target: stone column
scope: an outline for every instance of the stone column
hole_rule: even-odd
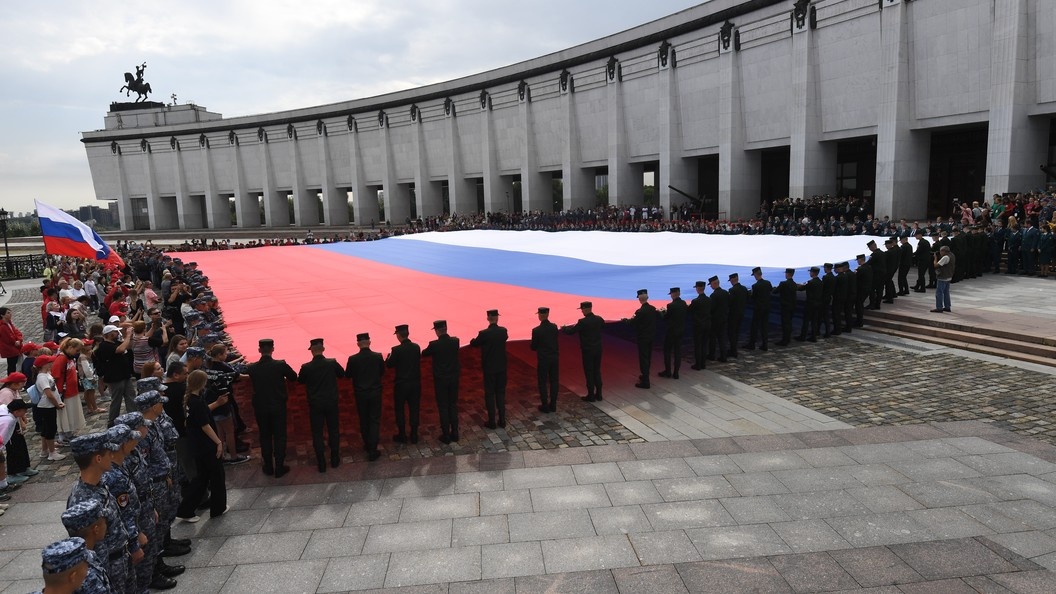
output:
[[[146,194],[148,209],[148,217],[151,230],[160,230],[177,228],[178,222],[178,213],[166,207],[158,192],[155,166],[151,146],[147,140],[143,140],[140,147],[143,152],[144,164],[147,182],[146,187]]]
[[[790,109],[790,151],[789,196],[793,198],[808,198],[815,195],[833,194],[835,190],[837,159],[835,142],[822,142],[822,121],[820,113],[821,105],[817,90],[819,76],[815,33],[804,19],[803,23],[793,22],[792,33],[792,81]]]
[[[277,191],[274,177],[274,173],[271,163],[270,146],[267,131],[261,128],[257,131],[260,144],[262,165],[261,169],[264,176],[262,182],[264,211],[265,209],[265,219],[267,227],[285,227],[290,225],[288,202],[286,194]]]
[[[595,204],[595,190],[592,172],[583,168],[574,96],[574,77],[566,71],[559,82],[563,112],[565,116],[565,129],[563,130],[562,161],[563,210],[569,210],[579,208],[593,208]]]
[[[422,217],[441,215],[443,210],[442,196],[438,184],[431,183],[429,175],[427,152],[427,143],[424,136],[424,124],[420,110],[413,108],[415,114],[412,118],[412,125],[415,129],[415,149],[416,153],[415,172],[415,197],[417,214]]]
[[[758,152],[745,150],[747,137],[742,106],[743,92],[740,67],[740,53],[737,48],[736,31],[731,31],[729,43],[724,43],[720,35],[720,80],[721,84],[719,112],[720,139],[719,144],[719,188],[718,205],[719,217],[731,220],[750,217],[757,212],[760,201],[760,156]]]
[[[289,124],[287,128],[287,136],[290,143],[292,186],[292,191],[295,221],[297,225],[304,226],[319,225],[318,199],[317,192],[308,190],[305,183],[297,131],[293,124]]]
[[[676,56],[674,47],[665,42],[659,49],[658,64],[659,70],[656,78],[658,87],[659,157],[659,173],[656,179],[656,195],[666,217],[670,218],[672,203],[680,204],[686,200],[683,196],[671,190],[670,185],[690,194],[698,194],[698,183],[682,155],[683,151],[683,140],[681,122],[680,100],[676,70]]]
[[[1036,82],[1032,65],[1034,46],[1030,34],[1030,18],[1027,0],[995,0],[994,14],[995,19],[991,55],[991,79],[985,196],[988,201],[994,193],[1019,192],[1044,186],[1045,175],[1038,166],[1047,162],[1048,118],[1028,118],[1028,110],[1035,99]]]
[[[379,133],[384,159],[383,183],[385,214],[385,219],[395,225],[405,224],[406,220],[410,215],[410,209],[409,196],[398,182],[395,160],[392,150],[388,116],[383,112],[379,112]]]
[[[177,216],[179,229],[200,229],[205,227],[203,214],[201,210],[201,203],[196,200],[192,200],[187,190],[182,154],[182,148],[180,142],[174,138],[170,142],[172,151],[175,180]],[[152,206],[150,210],[155,210]]]
[[[355,119],[349,116],[348,121],[349,134],[348,132],[351,179],[353,198],[353,218],[356,225],[365,226],[380,223],[379,208],[376,192],[369,191],[366,185],[358,129],[358,124]]]
[[[334,177],[330,154],[328,135],[328,130],[325,124],[320,120],[316,124],[319,157],[322,163],[322,176],[321,189],[323,208],[323,223],[328,226],[346,226],[348,222],[349,212],[346,193],[337,189],[334,184]]]
[[[235,131],[230,131],[228,139],[232,155],[232,161],[234,176],[233,184],[237,224],[241,228],[252,228],[260,226],[260,217],[258,201],[246,191],[247,186],[246,182],[239,139]]]
[[[209,138],[203,134],[199,140],[199,146],[202,151],[203,173],[205,184],[205,198],[206,218],[209,228],[231,228],[230,202],[217,192]]]
[[[536,151],[530,88],[523,80],[518,87],[519,107],[519,117],[522,134],[520,146],[521,158],[521,205],[522,211],[542,211],[549,212],[553,211],[552,188],[552,176],[538,172],[538,161]]]
[[[449,158],[448,175],[448,192],[449,208],[451,213],[464,214],[474,213],[478,211],[476,188],[475,181],[465,179],[465,169],[463,165],[461,145],[459,138],[459,129],[455,103],[449,97],[445,102],[445,116],[447,123],[447,142]]]
[[[880,82],[878,94],[879,101],[877,135],[876,192],[874,207],[876,217],[889,216],[893,219],[905,218],[910,219],[922,218],[926,213],[930,155],[930,132],[913,132],[913,75],[910,63],[908,20],[911,5],[902,0],[890,0],[883,4],[881,13]]]
[[[610,58],[606,73],[607,87],[606,118],[608,137],[608,197],[610,205],[621,205],[642,204],[643,176],[635,176],[635,169],[628,161],[627,141],[624,123],[621,67],[615,58]]]
[[[131,197],[128,190],[127,179],[124,169],[122,150],[116,141],[112,141],[111,148],[114,158],[115,174],[119,182],[120,194],[117,199],[118,201],[118,213],[120,229],[123,231],[129,231],[134,230],[134,221],[131,201]]]
[[[510,190],[508,184],[504,184],[499,171],[497,149],[497,141],[494,136],[492,107],[490,95],[486,91],[482,91],[481,97],[482,139],[482,163],[484,190],[484,208],[486,212],[510,211],[510,203],[506,196]]]

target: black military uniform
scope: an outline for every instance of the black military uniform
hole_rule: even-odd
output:
[[[540,400],[539,412],[556,412],[556,403],[559,384],[559,344],[558,327],[548,319],[549,307],[539,307],[537,311],[540,323],[537,327],[533,328],[530,345],[532,350],[536,352],[537,360],[537,377]]]
[[[693,369],[698,370],[705,369],[706,365],[705,353],[711,326],[712,308],[710,299],[705,292],[706,283],[702,281],[696,281],[695,286],[698,295],[690,302],[688,308],[692,321],[694,360]]]
[[[869,297],[868,309],[880,309],[880,305],[883,298],[883,292],[886,275],[886,258],[884,252],[877,247],[875,240],[870,240],[866,245],[871,251],[868,261],[872,274],[871,291]]]
[[[441,428],[440,441],[446,444],[459,441],[458,426],[458,394],[460,369],[459,352],[459,338],[448,336],[446,320],[434,321],[433,328],[437,335],[437,339],[430,342],[422,352],[422,357],[432,357],[434,386]]]
[[[738,273],[731,273],[728,278],[731,285],[728,291],[730,298],[730,305],[728,335],[728,349],[727,356],[736,358],[741,329],[749,297],[749,291],[745,286],[739,283]]]
[[[793,329],[792,320],[795,310],[797,300],[796,295],[799,288],[793,279],[796,270],[792,268],[787,268],[785,272],[787,278],[777,286],[774,291],[779,297],[782,338],[777,344],[779,346],[786,346],[791,343]]]
[[[664,370],[657,375],[664,377],[671,377],[675,379],[679,379],[679,372],[682,360],[682,344],[688,311],[687,303],[680,298],[680,288],[674,287],[669,290],[671,301],[664,312],[665,328],[665,333],[663,349],[664,357]]]
[[[860,327],[864,324],[864,320],[865,300],[868,296],[871,300],[873,293],[873,281],[875,276],[872,270],[872,266],[867,262],[864,254],[858,254],[857,259],[858,267],[852,278],[854,284],[852,292],[855,294],[854,305],[855,320],[854,325]]]
[[[932,262],[931,251],[931,245],[929,241],[925,239],[922,231],[917,231],[915,235],[917,242],[914,258],[917,269],[918,276],[916,282],[913,287],[913,291],[920,293],[926,292],[927,279],[926,276],[930,270]]]
[[[833,303],[835,292],[836,282],[836,278],[832,271],[834,267],[832,263],[826,263],[823,265],[824,271],[822,278],[822,304],[819,314],[821,325],[824,329],[823,338],[829,338],[834,328]]]
[[[385,364],[381,354],[370,350],[370,338],[368,333],[361,333],[356,336],[360,351],[347,359],[345,375],[352,381],[362,437],[364,442],[364,448],[371,462],[381,457],[378,448],[379,441],[382,394],[382,379],[385,369]],[[338,465],[332,460],[333,466]]]
[[[847,279],[848,300],[844,304],[843,316],[844,320],[844,326],[841,332],[851,333],[854,313],[854,302],[859,299],[857,292],[857,280],[859,275],[854,271],[852,271],[848,262],[843,262],[843,273]]]
[[[507,380],[507,359],[506,344],[508,340],[508,331],[497,324],[499,316],[498,310],[487,310],[489,326],[479,332],[477,336],[470,341],[470,346],[481,348],[481,360],[484,382],[485,403],[488,415],[487,428],[492,429],[496,428],[496,411],[498,420],[497,427],[506,427],[505,395]]]
[[[885,240],[885,249],[884,253],[886,268],[886,277],[884,283],[884,303],[893,303],[897,295],[895,280],[899,270],[901,257],[901,253],[898,248],[897,240],[893,238],[889,238]]]
[[[819,333],[823,296],[823,282],[818,276],[820,269],[813,266],[810,270],[810,278],[806,283],[799,285],[797,289],[805,291],[805,300],[804,315],[801,326],[801,330],[797,340],[815,342]]]
[[[900,255],[898,273],[898,295],[902,296],[909,295],[910,291],[908,280],[908,275],[913,266],[914,258],[914,251],[912,245],[910,245],[906,236],[902,236],[898,247]]]
[[[710,297],[712,314],[711,323],[711,331],[708,338],[708,360],[715,360],[717,355],[719,362],[727,362],[727,354],[728,322],[730,306],[730,300],[729,293],[721,287],[717,276],[713,276],[708,280],[713,292]]]
[[[338,396],[337,379],[345,373],[338,361],[323,356],[324,347],[323,338],[311,339],[312,360],[302,365],[297,379],[306,386],[308,404],[313,443],[319,472],[326,472],[326,463],[323,436],[324,423],[327,431],[332,463],[340,460],[340,443],[338,408]]]
[[[641,306],[635,311],[633,318],[626,320],[632,323],[636,332],[636,341],[640,372],[639,380],[634,386],[643,389],[650,388],[650,371],[653,345],[655,337],[658,313],[655,307],[648,303],[648,293],[646,289],[641,289],[636,292]]]
[[[580,343],[587,394],[582,399],[589,402],[602,400],[602,384],[601,369],[602,347],[602,331],[605,321],[600,317],[592,313],[592,302],[584,301],[579,305],[583,316],[575,325],[562,327],[562,331],[571,334],[579,334]]]
[[[283,360],[277,360],[272,357],[274,343],[272,339],[262,339],[257,343],[261,356],[258,361],[249,365],[247,371],[253,386],[252,402],[260,439],[263,471],[267,475],[274,475],[277,479],[288,473],[290,469],[285,463],[287,440],[287,381],[297,381],[297,373]]]
[[[394,333],[400,342],[392,348],[385,362],[387,367],[395,370],[394,391],[394,403],[397,432],[393,440],[399,443],[406,443],[406,414],[409,413],[410,429],[410,443],[417,444],[419,437],[420,400],[421,396],[421,348],[409,339],[409,325],[397,325]]]
[[[964,265],[956,266],[954,270],[954,275],[951,282],[956,283],[963,279],[967,276],[968,268],[969,254],[967,238],[960,227],[954,227],[952,236],[949,244],[956,261],[964,263]]]
[[[768,350],[768,332],[771,296],[774,290],[772,283],[762,277],[761,267],[755,267],[752,272],[756,280],[752,287],[750,294],[753,310],[749,341],[745,348],[753,351],[756,347],[757,339],[760,343],[760,348],[764,351]]]

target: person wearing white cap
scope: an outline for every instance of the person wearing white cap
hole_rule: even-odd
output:
[[[131,344],[132,332],[125,332],[123,338],[119,327],[111,324],[104,326],[102,334],[103,339],[96,348],[94,358],[96,369],[101,379],[110,390],[111,400],[107,426],[113,426],[114,420],[121,414],[121,404],[124,400],[127,412],[136,410],[133,400],[136,394],[133,380]]]

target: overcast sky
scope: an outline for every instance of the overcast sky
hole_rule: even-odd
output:
[[[34,198],[67,209],[96,202],[80,132],[101,128],[110,102],[127,99],[119,92],[125,73],[144,61],[148,64],[145,79],[153,88],[152,100],[168,102],[174,92],[180,103],[192,101],[224,116],[246,115],[361,98],[438,82],[522,61],[615,33],[701,3],[697,0],[229,0],[133,3],[109,1],[0,2],[0,36],[6,47],[0,54],[0,206],[10,211],[32,211]]]

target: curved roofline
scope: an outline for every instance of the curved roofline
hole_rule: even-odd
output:
[[[180,130],[185,133],[223,132],[270,126],[280,126],[379,111],[410,104],[469,94],[553,72],[557,72],[651,45],[781,3],[787,0],[711,1],[617,33],[563,50],[521,62],[447,81],[367,98],[277,112],[220,119],[191,125],[162,126],[157,128],[116,131],[105,130],[82,132],[82,144],[153,138]],[[679,16],[691,16],[686,20],[667,26],[670,21],[679,20]],[[705,11],[712,8],[719,9],[699,16],[686,15]],[[717,7],[731,1],[735,3],[724,8]]]

